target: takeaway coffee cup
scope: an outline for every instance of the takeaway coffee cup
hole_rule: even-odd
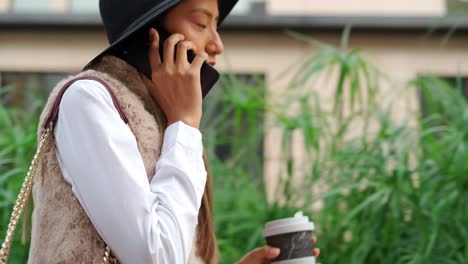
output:
[[[314,228],[314,223],[310,221],[308,217],[303,215],[301,211],[295,214],[294,217],[275,220],[266,223],[265,228],[263,231],[263,236],[265,239],[267,244],[273,247],[280,248],[280,255],[276,258],[272,260],[272,263],[277,264],[315,264],[315,258],[313,255],[313,248],[314,246],[311,239]]]

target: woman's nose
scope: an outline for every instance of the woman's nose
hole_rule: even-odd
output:
[[[209,41],[206,47],[206,52],[211,56],[215,56],[221,54],[224,50],[224,45],[218,32],[215,32],[213,35],[212,39]]]

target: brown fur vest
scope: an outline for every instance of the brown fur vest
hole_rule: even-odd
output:
[[[32,222],[32,238],[28,263],[101,263],[104,251],[105,245],[74,195],[70,186],[65,182],[56,158],[54,137],[51,136],[44,146],[42,159],[39,164],[33,188],[34,208]],[[41,134],[46,117],[51,110],[58,93],[66,82],[74,78],[85,76],[95,76],[105,81],[112,89],[128,119],[128,124],[136,138],[139,150],[143,159],[149,182],[155,173],[155,161],[159,159],[166,122],[164,116],[158,106],[155,104],[135,69],[124,61],[112,56],[105,56],[92,70],[88,70],[63,80],[54,88],[49,98],[40,120],[38,133]],[[195,241],[189,263],[194,264],[204,263],[196,254]]]

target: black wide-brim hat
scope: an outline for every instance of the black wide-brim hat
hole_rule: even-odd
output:
[[[108,47],[86,65],[85,69],[97,61],[104,56],[110,54],[115,48],[141,29],[146,27],[156,21],[167,11],[184,0],[99,0],[99,6],[100,12],[109,43]],[[220,26],[239,0],[218,0],[219,15],[218,26]]]

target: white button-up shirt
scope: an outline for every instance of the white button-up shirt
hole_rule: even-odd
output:
[[[117,111],[107,90],[98,82],[90,80],[81,80],[74,83],[63,96],[55,132],[56,152],[60,167],[66,182],[70,184],[78,200],[100,235],[122,263],[165,263],[172,264],[187,263],[192,247],[199,209],[206,182],[206,172],[202,157],[202,136],[199,130],[189,126],[180,121],[168,127],[165,134],[160,159],[156,161],[156,174],[149,183],[143,161],[138,149],[136,140],[130,129],[122,120]]]

